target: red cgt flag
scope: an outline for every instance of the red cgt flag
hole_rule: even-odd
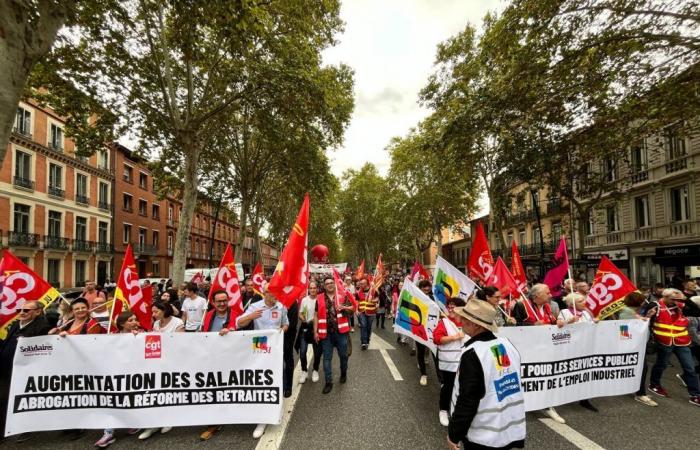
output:
[[[501,292],[502,296],[520,296],[520,292],[517,282],[506,266],[502,259],[498,257],[491,277],[486,284],[495,286]]]
[[[416,260],[412,269],[409,279],[416,285],[420,280],[425,279],[430,280],[431,278],[430,273]]]
[[[511,268],[511,272],[518,285],[518,289],[520,292],[524,292],[527,285],[527,280],[518,248],[514,240],[512,243]]]
[[[586,300],[586,305],[594,317],[603,319],[615,313],[624,307],[624,299],[626,295],[637,290],[634,284],[605,256],[603,256],[600,263]]]
[[[5,250],[3,257],[0,261],[0,339],[4,339],[7,334],[7,330],[18,314],[17,309],[23,307],[25,302],[35,300],[39,301],[44,308],[48,307],[53,301],[60,297],[60,293],[46,281],[38,275],[8,250]]]
[[[307,192],[295,223],[290,232],[286,246],[283,250],[276,268],[267,289],[281,302],[288,308],[292,303],[305,294],[309,281],[308,248],[309,196]]]
[[[150,331],[152,326],[152,316],[151,312],[152,300],[152,291],[150,288],[146,291],[142,290],[139,282],[139,278],[134,259],[130,243],[127,247],[116,287],[113,304],[110,316],[110,324],[116,323],[116,319],[121,312],[126,309],[131,310],[136,316],[143,330]]]
[[[365,277],[365,263],[364,259],[363,259],[358,267],[355,275],[356,277],[356,279],[361,279]]]
[[[467,268],[468,273],[470,277],[480,280],[482,283],[486,283],[492,275],[494,268],[494,262],[483,227],[482,223],[477,221],[475,237],[473,241],[472,250],[469,257]]]
[[[253,284],[255,292],[262,296],[263,290],[263,286],[265,282],[265,275],[262,268],[261,264],[257,263],[255,267],[251,276],[251,280]]]
[[[215,292],[223,290],[227,293],[229,300],[229,306],[232,312],[238,316],[243,313],[242,304],[242,296],[231,245],[229,242],[226,248],[221,261],[216,275],[212,281],[208,301],[211,303]]]

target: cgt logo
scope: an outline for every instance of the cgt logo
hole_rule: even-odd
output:
[[[161,358],[161,335],[147,335],[145,341],[145,358],[150,359]]]

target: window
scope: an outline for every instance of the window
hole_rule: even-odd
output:
[[[671,202],[671,218],[672,222],[678,222],[690,220],[690,209],[689,190],[687,185],[675,188],[670,190]]]
[[[171,223],[173,219],[173,206],[171,205],[169,205],[168,210],[168,222],[170,222]]]
[[[521,245],[525,245],[526,243],[526,231],[523,229],[519,231],[519,239],[518,244]]]
[[[617,168],[614,160],[609,158],[604,160],[604,168],[605,180],[608,182],[614,182],[617,178],[616,170]]]
[[[15,178],[25,180],[28,182],[31,182],[31,155],[27,153],[17,150],[15,156]]]
[[[533,211],[539,204],[539,192],[537,191],[532,192],[531,190],[531,199],[533,203]]]
[[[76,173],[76,202],[84,204],[88,204],[89,201],[88,196],[88,178],[86,174]]]
[[[81,241],[87,241],[87,219],[84,217],[76,217],[76,222],[75,239]]]
[[[30,206],[21,204],[15,203],[14,208],[14,232],[19,233],[25,234],[29,233],[30,215]]]
[[[152,230],[152,244],[157,250],[158,246],[159,236],[159,232],[154,230],[153,232]]]
[[[123,196],[123,210],[128,212],[132,212],[132,196],[129,194],[124,193]]]
[[[82,287],[86,279],[86,260],[75,260],[75,287]]]
[[[145,246],[147,241],[147,230],[144,228],[139,227],[139,240],[138,242],[140,246]]]
[[[534,229],[533,227],[533,237],[532,241],[534,245],[539,245],[541,241],[540,230],[540,228],[539,227],[535,227]]]
[[[617,232],[620,230],[619,225],[618,213],[617,209],[617,205],[611,205],[606,208],[606,212],[607,232]]]
[[[152,261],[152,271],[154,276],[159,276],[160,272],[159,271],[159,261]]]
[[[57,164],[49,163],[49,194],[54,196],[63,197],[64,194],[63,189],[63,167]]]
[[[108,238],[108,224],[109,223],[100,221],[98,224],[98,242],[103,244],[108,243],[109,239]]]
[[[105,170],[108,170],[109,166],[109,160],[108,151],[106,150],[100,150],[98,153],[98,168]]]
[[[49,147],[62,152],[64,147],[63,142],[63,129],[56,124],[50,123]]]
[[[98,193],[99,206],[104,209],[108,209],[109,201],[109,184],[103,182],[99,182]]]
[[[172,232],[168,232],[167,239],[167,248],[168,250],[172,250],[173,248],[173,234]]]
[[[139,202],[139,212],[138,210],[139,215],[143,216],[147,216],[147,202],[146,200],[140,199]]]
[[[587,217],[584,218],[584,231],[586,236],[593,236],[595,233],[595,231],[594,212],[592,210],[588,212]]]
[[[631,165],[632,173],[636,174],[647,170],[648,166],[648,154],[645,140],[638,145],[634,146],[631,151]]]
[[[668,160],[673,160],[686,155],[685,139],[679,135],[678,127],[669,127],[664,130],[664,149]]]
[[[127,165],[124,165],[123,177],[124,181],[128,182],[129,183],[133,183],[133,168]]]
[[[148,177],[146,173],[140,172],[139,175],[139,186],[143,189],[147,189],[148,187],[147,179]]]
[[[650,227],[650,221],[649,197],[645,195],[646,196],[635,197],[635,207],[636,227],[639,228]]]
[[[514,236],[513,232],[508,232],[507,237],[507,243],[509,247],[513,245],[512,244]]]
[[[130,242],[131,240],[131,225],[127,224],[123,224],[123,243],[126,244]]]
[[[55,211],[49,211],[48,216],[48,235],[52,237],[61,237],[62,233],[61,225],[62,213]]]
[[[156,220],[159,220],[159,205],[155,204],[153,204],[152,207],[152,218]]]
[[[31,136],[31,112],[21,107],[18,107],[17,112],[15,124],[15,131],[26,136]]]
[[[61,259],[48,259],[47,264],[47,280],[51,285],[55,287],[60,286],[60,271]]]
[[[562,235],[562,226],[561,222],[554,222],[553,224],[552,222],[551,233],[551,238],[552,242],[558,242],[560,239]]]

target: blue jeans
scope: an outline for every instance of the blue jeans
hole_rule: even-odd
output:
[[[335,332],[329,332],[325,339],[321,340],[321,344],[323,349],[323,361],[325,380],[326,383],[332,383],[333,379],[332,372],[332,360],[334,347],[338,352],[340,360],[340,364],[341,376],[346,375],[347,371],[348,363],[347,347],[348,343],[348,333],[342,334]]]
[[[306,338],[303,333],[300,338],[300,357],[301,367],[302,371],[306,372],[308,368],[307,365],[307,350],[309,345],[311,345],[313,349],[313,370],[318,371],[320,364],[320,351],[319,344],[313,341],[307,342]]]
[[[374,315],[367,315],[364,313],[360,313],[358,319],[361,335],[361,345],[368,345],[371,337],[372,329],[372,323],[374,319]]]
[[[671,354],[674,353],[679,361],[683,370],[683,379],[685,382],[690,396],[696,396],[700,395],[700,387],[697,374],[694,369],[694,363],[691,351],[688,346],[666,346],[657,344],[657,360],[651,370],[650,383],[653,385],[660,385],[663,372],[666,367]]]

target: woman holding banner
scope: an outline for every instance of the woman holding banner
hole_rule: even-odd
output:
[[[71,311],[73,315],[73,319],[65,322],[62,326],[52,329],[48,334],[57,334],[62,337],[69,335],[94,334],[104,334],[106,331],[97,320],[91,318],[87,299],[79,297],[71,302]]]
[[[490,303],[497,311],[495,324],[499,327],[506,326],[511,326],[516,324],[516,320],[505,312],[500,304],[501,300],[501,292],[494,286],[486,286],[476,292],[476,298],[483,301]]]

